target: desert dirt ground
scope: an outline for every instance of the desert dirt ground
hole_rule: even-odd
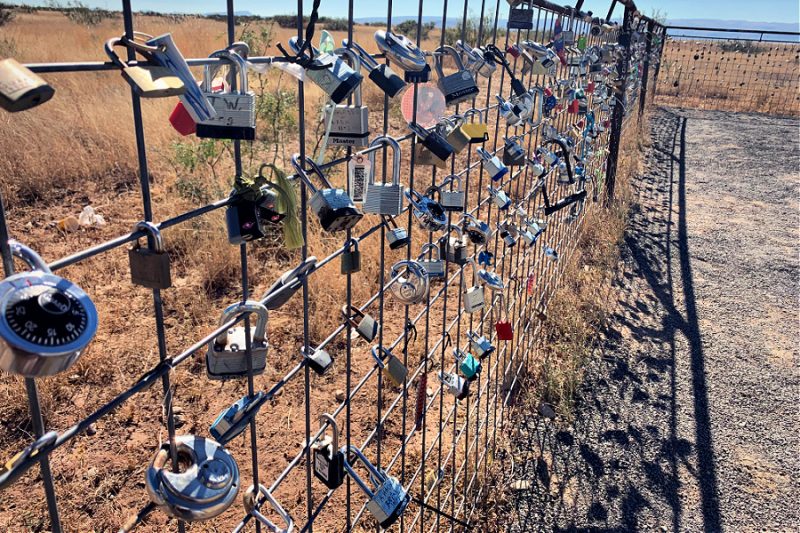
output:
[[[798,120],[749,114],[662,108],[654,113],[651,125],[653,143],[644,174],[633,181],[636,198],[624,244],[616,311],[583,384],[577,409],[571,421],[525,416],[512,442],[514,465],[508,480],[519,482],[512,503],[517,516],[507,531],[790,531],[800,524],[798,464],[800,425],[796,408],[800,381],[798,373],[798,171],[800,151],[796,142]],[[754,152],[763,164],[753,164]]]

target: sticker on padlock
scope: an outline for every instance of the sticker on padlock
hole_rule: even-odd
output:
[[[381,215],[383,223],[386,227],[386,238],[390,249],[394,250],[402,248],[406,246],[410,243],[410,237],[406,228],[398,226],[398,225],[394,217],[385,215]]]
[[[305,347],[300,347],[300,352],[310,368],[318,375],[325,375],[332,367],[334,360],[328,351],[320,347],[314,348],[309,346],[310,355],[306,355]]]
[[[245,510],[248,514],[253,516],[260,524],[265,526],[267,530],[273,533],[292,533],[294,527],[294,523],[292,517],[283,508],[268,489],[263,485],[259,484],[258,489],[253,485],[248,488],[243,496],[243,502]],[[258,497],[263,497],[265,501],[281,519],[286,527],[279,527],[269,519],[261,512],[256,504]]]
[[[17,112],[29,109],[44,103],[51,99],[56,91],[45,80],[12,58],[0,59],[0,107],[9,112]]]
[[[314,68],[305,70],[305,76],[309,78],[327,94],[335,104],[340,104],[348,98],[363,81],[363,77],[360,73],[355,71],[337,56],[330,53],[322,53],[314,48],[310,43],[306,44],[296,36],[292,36],[288,41],[289,47],[297,54],[301,53],[309,60],[311,59],[306,52],[311,49],[313,53],[313,60],[312,64]]]
[[[204,121],[197,123],[196,135],[201,138],[255,140],[255,94],[248,89],[247,63],[239,54],[226,50],[221,50],[213,53],[210,57],[227,59],[230,67],[238,75],[233,79],[238,79],[237,83],[238,89],[227,92],[216,92],[212,90],[213,79],[219,64],[212,66],[208,65],[204,67],[204,76],[202,88],[203,93],[216,111],[216,115]]]
[[[349,193],[354,203],[358,203],[363,202],[367,184],[367,182],[371,175],[372,167],[368,157],[359,153],[355,153],[348,163],[348,173]]]
[[[464,351],[459,348],[454,348],[453,352],[460,372],[469,381],[473,381],[477,379],[482,369],[481,363],[470,353]]]
[[[416,46],[413,42],[403,35],[397,34],[384,30],[377,30],[374,36],[378,48],[393,62],[398,64],[405,71],[405,81],[410,83],[414,82],[423,83],[428,81],[430,73],[430,68],[427,63],[425,53]]]
[[[377,469],[364,455],[360,449],[352,445],[341,449],[345,454],[345,470],[367,496],[369,499],[366,507],[382,528],[387,529],[403,514],[411,499],[410,495],[396,478],[389,476],[386,471]],[[355,461],[351,462],[348,454],[354,454],[356,459],[360,461],[368,470],[371,487],[367,485],[354,469]]]
[[[508,318],[508,310],[504,295],[500,293],[499,303],[500,307],[499,316],[495,324],[495,328],[498,340],[505,341],[509,341],[513,340],[513,328],[511,323]],[[505,314],[506,318],[502,319]]]
[[[230,507],[235,499],[239,489],[239,468],[233,456],[218,443],[213,440],[194,435],[188,434],[175,437],[175,447],[184,464],[181,472],[172,472],[169,466],[170,450],[170,443],[166,441],[162,444],[146,471],[145,484],[150,500],[159,508],[172,517],[189,522],[207,520],[218,516]]]
[[[398,300],[407,305],[419,303],[425,300],[428,294],[429,284],[429,278],[427,272],[419,262],[411,260],[402,260],[393,265],[390,272],[390,279],[395,281],[391,284],[391,292]]]
[[[246,329],[243,325],[233,327],[222,332],[209,342],[206,360],[207,376],[213,380],[219,380],[246,376],[248,372],[248,363]],[[238,302],[229,306],[224,310],[219,323],[221,325],[244,313],[254,313],[257,317],[256,326],[250,328],[250,360],[253,374],[260,374],[264,372],[269,345],[266,339],[268,312],[267,307],[255,300],[249,300],[245,302]]]
[[[426,243],[422,246],[418,260],[418,261],[425,270],[429,278],[434,279],[439,279],[444,278],[446,274],[444,262],[441,257],[441,252],[439,246],[434,243]],[[431,255],[431,259],[423,259],[429,251]]]
[[[347,48],[348,46],[358,54],[361,60],[361,66],[368,71],[368,78],[372,81],[386,94],[391,98],[397,95],[400,91],[406,87],[406,82],[387,65],[377,63],[373,57],[362,47],[357,42],[344,39],[342,42],[343,47]]]
[[[363,213],[356,207],[347,192],[342,189],[334,188],[327,179],[321,169],[310,157],[306,156],[306,162],[313,174],[317,176],[324,187],[319,189],[315,186],[306,172],[301,166],[299,154],[293,154],[292,159],[292,164],[299,176],[313,194],[309,202],[311,209],[318,218],[323,229],[330,232],[344,231],[353,227],[363,218]]]
[[[131,281],[134,284],[153,289],[166,289],[171,287],[170,258],[165,249],[162,236],[157,226],[151,222],[141,221],[135,227],[135,231],[144,231],[152,241],[153,247],[142,248],[138,239],[128,251]]]
[[[104,49],[114,66],[122,70],[122,76],[129,84],[137,96],[144,98],[155,98],[179,96],[185,93],[186,89],[184,83],[168,68],[161,66],[130,66],[121,60],[114,48],[120,46],[137,51],[149,61],[153,62],[153,56],[146,51],[148,47],[140,43],[124,38],[112,38],[105,43]]]
[[[444,229],[448,223],[448,219],[447,214],[443,207],[434,199],[426,195],[421,195],[416,191],[410,188],[405,190],[405,196],[412,208],[412,212],[414,217],[422,228],[428,231],[435,232]]]
[[[55,275],[41,257],[31,249],[14,240],[9,240],[8,244],[12,255],[23,260],[33,270],[18,273],[8,277],[0,282],[0,307],[4,312],[0,314],[0,369],[10,373],[33,378],[53,375],[69,368],[75,363],[96,333],[98,322],[97,310],[89,296],[79,287],[70,281]]]
[[[333,417],[329,413],[324,413],[318,417],[321,428],[326,422],[331,432],[331,437],[322,435],[321,440],[317,440],[312,446],[313,456],[313,469],[315,476],[320,480],[330,489],[335,489],[342,485],[344,481],[345,471],[344,467],[345,461],[344,452],[339,448],[338,431],[338,427]]]
[[[449,262],[461,266],[466,264],[468,257],[467,243],[464,238],[463,231],[458,225],[450,225],[447,231],[439,240],[439,248],[444,250],[446,259]],[[457,237],[450,236],[450,232],[455,232]]]
[[[403,364],[386,346],[373,346],[370,353],[377,363],[379,369],[385,372],[390,381],[397,386],[402,386],[408,374],[408,370]]]
[[[370,315],[365,313],[355,306],[345,306],[342,307],[342,315],[346,323],[350,325],[360,337],[369,342],[376,338],[380,330],[380,323]]]
[[[350,238],[345,244],[343,252],[341,256],[341,274],[345,275],[351,273],[355,273],[361,271],[361,255],[358,246],[358,240]]]
[[[467,331],[467,337],[469,338],[471,350],[477,354],[480,360],[482,360],[494,353],[495,349],[488,338],[482,335],[479,335],[471,331]]]
[[[370,151],[369,156],[370,166],[372,171],[369,175],[362,208],[365,213],[370,213],[394,216],[399,215],[403,209],[403,187],[400,181],[401,155],[400,147],[396,140],[388,136],[382,135],[374,139],[370,144],[370,148],[384,145],[391,148],[393,161],[391,182],[377,182],[375,175],[377,171],[375,160],[377,150]]]
[[[214,439],[223,446],[241,434],[248,426],[250,422],[257,414],[268,398],[265,392],[260,391],[252,396],[245,396],[221,412],[210,427],[209,432]]]
[[[435,66],[438,76],[437,85],[445,96],[446,104],[449,106],[458,104],[476,96],[480,92],[471,73],[465,69],[458,52],[451,46],[445,45],[436,49],[434,53],[436,58],[435,62]],[[454,60],[457,71],[453,74],[447,75],[444,74],[442,64],[445,55],[449,55]]]
[[[477,266],[476,265],[474,259],[469,259],[467,262],[472,265],[473,275],[473,286],[467,289],[463,294],[464,308],[465,312],[470,313],[474,313],[483,309],[485,304],[484,299],[484,287],[480,284]]]
[[[438,371],[437,376],[445,389],[459,400],[465,399],[469,394],[469,381],[455,374],[447,372]]]
[[[333,145],[339,145],[357,147],[362,147],[368,145],[370,132],[369,125],[369,110],[363,103],[361,85],[360,83],[353,92],[353,105],[339,104],[327,105],[324,109],[325,116],[324,120],[328,127],[328,142]],[[344,57],[350,60],[353,70],[359,73],[361,65],[361,58],[355,51],[345,48],[340,48],[334,51],[335,55]]]

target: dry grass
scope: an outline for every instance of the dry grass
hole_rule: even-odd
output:
[[[670,40],[665,44],[664,55],[657,90],[657,102],[666,105],[708,109],[765,113],[800,116],[800,44],[720,42],[679,40]]]

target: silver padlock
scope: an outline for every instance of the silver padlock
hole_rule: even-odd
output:
[[[386,238],[390,249],[395,250],[407,246],[410,242],[410,237],[406,228],[398,226],[394,218],[386,215],[382,215],[383,222],[387,229],[386,234]]]
[[[363,105],[361,83],[355,89],[353,95],[353,105],[339,104],[330,105],[325,107],[325,123],[331,125],[328,134],[328,142],[333,145],[360,147],[368,145],[370,132],[369,125],[369,109]],[[337,56],[343,56],[350,60],[353,70],[360,71],[361,61],[359,55],[352,50],[345,48],[340,48],[334,51]]]
[[[479,280],[478,271],[474,259],[469,259],[467,262],[471,264],[473,272],[473,286],[467,289],[464,293],[464,310],[468,313],[474,313],[483,309],[485,304],[484,299],[484,289]]]
[[[517,238],[516,240],[517,233],[516,231],[512,231],[507,220],[504,221],[498,224],[498,235],[504,242],[507,247],[513,247],[517,242]]]
[[[437,375],[444,388],[459,400],[465,399],[469,394],[469,382],[460,376],[447,372],[439,371]]]
[[[408,370],[398,358],[386,347],[377,345],[372,347],[371,352],[372,357],[376,360],[378,367],[382,370],[386,370],[386,375],[393,384],[397,386],[402,386],[408,374]]]
[[[405,190],[405,195],[411,205],[413,215],[423,229],[434,232],[444,229],[448,223],[448,218],[446,213],[442,206],[434,199],[426,195],[421,195],[416,191],[410,188]]]
[[[492,292],[500,292],[504,291],[506,287],[501,277],[496,272],[492,272],[481,268],[478,272],[478,277],[481,283]]]
[[[474,48],[458,39],[455,46],[462,54],[466,68],[471,71],[475,75],[479,75],[489,78],[495,72],[496,68],[495,62],[490,60],[486,60],[483,50],[479,47]]]
[[[429,278],[427,272],[419,262],[411,260],[402,260],[393,265],[390,272],[390,279],[395,281],[391,285],[391,291],[403,304],[413,304],[423,302],[428,294],[429,284]]]
[[[315,186],[306,172],[302,169],[299,159],[299,154],[293,154],[292,159],[292,164],[300,177],[313,194],[309,202],[309,206],[318,218],[323,229],[329,232],[344,231],[353,227],[363,218],[363,213],[357,208],[348,194],[342,189],[332,187],[320,168],[310,157],[306,156],[306,162],[310,167],[311,171],[319,178],[324,187],[319,189]]]
[[[379,470],[365,457],[360,449],[352,445],[341,449],[345,454],[345,469],[369,499],[366,507],[382,528],[387,529],[403,514],[410,501],[411,497],[397,479],[388,475],[385,470]],[[356,459],[361,461],[368,471],[371,487],[367,485],[354,469],[354,463],[350,462],[349,453],[354,454]]]
[[[369,342],[375,339],[380,330],[380,323],[370,315],[365,313],[355,306],[350,306],[349,309],[346,305],[342,307],[342,314],[346,322],[364,339]]]
[[[402,35],[383,30],[377,30],[374,36],[378,48],[393,62],[398,64],[405,71],[405,81],[410,82],[419,82],[423,83],[428,81],[430,73],[430,68],[427,63],[425,53],[421,50],[409,39]]]
[[[355,71],[337,56],[329,53],[321,53],[310,45],[305,46],[302,40],[298,40],[297,36],[292,36],[287,43],[295,53],[305,52],[310,48],[313,52],[313,65],[326,68],[314,69],[307,69],[304,74],[323,90],[337,104],[344,102],[363,81],[363,76]]]
[[[450,225],[447,232],[439,239],[439,246],[440,250],[444,249],[447,261],[462,266],[466,264],[468,256],[467,244],[464,238],[463,231],[458,225]],[[448,235],[452,232],[457,233],[458,237],[452,237]]]
[[[471,331],[467,331],[467,336],[470,341],[471,351],[478,355],[479,360],[483,360],[495,351],[495,347],[491,343],[489,339],[483,335],[479,335]]]
[[[147,232],[153,241],[153,248],[141,247],[138,239],[128,251],[132,283],[138,285],[154,289],[168,289],[171,285],[170,257],[165,249],[162,236],[157,226],[151,222],[141,221],[135,227],[135,231],[143,230]]]
[[[36,252],[16,241],[8,240],[11,253],[29,265],[33,271],[14,274],[0,282],[0,370],[28,377],[41,377],[53,375],[67,369],[75,363],[96,333],[98,318],[96,307],[90,298],[80,287],[65,279],[53,274],[48,266]]]
[[[232,455],[214,440],[192,435],[184,435],[174,438],[178,456],[184,462],[182,472],[172,472],[169,467],[170,449],[170,442],[163,443],[147,470],[145,479],[147,492],[152,502],[170,516],[189,522],[193,522],[211,519],[221,514],[231,506],[239,490],[239,472],[237,464]]]
[[[499,181],[508,173],[508,169],[500,160],[497,156],[494,156],[481,147],[476,150],[483,162],[483,166],[486,170],[493,181]]]
[[[251,485],[247,490],[243,496],[243,503],[246,513],[253,516],[258,522],[266,527],[269,532],[276,533],[292,533],[294,527],[294,523],[292,517],[283,508],[268,489],[263,485],[259,484],[258,490],[255,490],[255,485]],[[259,496],[263,496],[265,500],[285,524],[285,527],[279,527],[271,521],[257,508],[256,503]]]
[[[423,266],[427,273],[429,278],[435,278],[439,279],[445,277],[445,267],[444,262],[441,257],[441,252],[439,246],[434,243],[425,243],[422,247],[417,261]],[[427,260],[423,259],[429,251],[431,254],[431,258]]]
[[[244,325],[233,327],[221,333],[209,343],[206,361],[208,379],[215,380],[246,376],[248,372],[245,329]],[[268,350],[266,335],[268,316],[268,310],[263,304],[254,300],[249,300],[245,302],[238,302],[227,307],[222,314],[219,324],[224,324],[238,315],[245,313],[255,313],[257,317],[256,325],[251,330],[251,343],[252,369],[254,374],[260,374],[264,372]]]
[[[490,186],[487,186],[487,189],[496,204],[500,210],[507,210],[511,205],[512,201],[508,196],[503,189],[496,189]]]
[[[401,156],[400,147],[396,140],[388,136],[382,135],[374,139],[370,144],[370,148],[385,145],[391,147],[393,160],[392,181],[387,183],[377,182],[375,176],[378,172],[375,162],[375,157],[377,150],[372,150],[369,154],[371,170],[370,176],[366,185],[365,196],[362,208],[365,213],[370,213],[394,216],[399,215],[403,209],[403,187],[400,181],[400,172]]]
[[[489,225],[469,213],[465,213],[462,217],[461,222],[464,231],[472,243],[479,245],[486,244],[490,240],[492,231]]]
[[[310,368],[318,375],[325,375],[332,367],[334,360],[328,351],[319,346],[316,348],[309,346],[310,355],[306,355],[305,346],[300,346],[300,353]]]
[[[466,194],[461,185],[461,178],[455,175],[451,175],[444,178],[442,182],[438,187],[440,192],[440,204],[445,211],[464,212],[466,201]]]
[[[479,90],[471,73],[465,69],[458,53],[452,46],[446,45],[436,49],[435,53],[436,57],[435,66],[438,76],[437,86],[445,96],[446,105],[455,105],[471,98],[478,94]],[[453,74],[445,76],[442,69],[443,57],[449,54],[455,62],[457,72]]]
[[[255,140],[255,96],[253,92],[249,91],[246,61],[236,53],[228,50],[221,50],[212,53],[210,57],[228,59],[232,71],[238,74],[238,88],[229,92],[215,92],[212,87],[213,79],[219,65],[205,67],[202,91],[216,112],[215,116],[207,120],[197,123],[196,135],[201,138]]]

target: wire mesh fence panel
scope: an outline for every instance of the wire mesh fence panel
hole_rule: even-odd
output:
[[[40,296],[24,286],[16,297],[49,312],[63,312],[59,292],[73,279],[92,297],[99,319],[98,334],[73,367],[50,379],[31,369],[1,376],[12,402],[2,414],[9,430],[0,448],[10,458],[0,470],[0,519],[7,530],[46,529],[197,530],[368,530],[433,531],[466,529],[477,523],[511,405],[539,356],[535,351],[541,321],[590,211],[604,208],[612,193],[620,135],[642,111],[657,77],[663,29],[625,2],[622,28],[573,9],[538,0],[513,6],[499,0],[445,1],[437,14],[418,0],[416,23],[398,27],[390,0],[385,20],[370,27],[354,22],[354,0],[349,0],[346,24],[318,16],[319,0],[308,13],[299,0],[296,15],[265,20],[238,16],[231,0],[217,21],[134,14],[129,1],[121,2],[122,17],[101,21],[103,30],[122,35],[131,62],[142,49],[147,61],[126,65],[97,61],[46,63],[26,58],[29,70],[54,80],[86,79],[85,89],[101,91],[121,82],[114,71],[124,67],[127,79],[155,73],[152,55],[161,49],[138,32],[207,34],[214,43],[191,42],[192,50],[225,49],[186,63],[230,95],[220,115],[248,101],[254,128],[233,117],[209,137],[206,121],[197,123],[199,141],[185,140],[159,129],[175,102],[142,98],[142,85],[130,89],[130,114],[113,114],[115,131],[133,127],[125,139],[137,164],[117,164],[138,177],[118,185],[112,201],[124,206],[104,228],[72,238],[62,218],[58,242],[31,230],[21,188],[4,187],[0,239],[6,275],[13,275],[15,256],[59,281]],[[362,134],[337,123],[337,116],[354,118],[372,141],[366,148],[349,140]],[[128,259],[134,275],[155,275],[148,290],[128,285]],[[11,237],[58,259],[37,263]],[[214,79],[214,68],[235,65],[249,75]],[[96,105],[84,96],[77,104],[83,112]],[[23,13],[20,22],[33,23],[36,13]],[[327,49],[328,37],[347,51]],[[344,90],[361,77],[358,93]],[[14,299],[3,313],[22,308]],[[443,143],[453,154],[437,155]]]

